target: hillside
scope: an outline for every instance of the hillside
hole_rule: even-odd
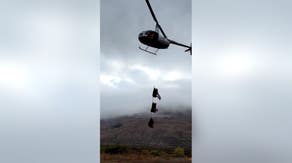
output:
[[[183,147],[189,156],[191,152],[191,115],[191,110],[183,110],[175,111],[159,110],[159,112],[153,115],[154,123],[155,121],[154,128],[149,128],[147,125],[151,115],[150,113],[145,113],[135,114],[130,116],[126,116],[107,119],[101,119],[101,145],[123,145],[131,147],[144,148],[149,148],[168,149],[172,150],[177,147]]]

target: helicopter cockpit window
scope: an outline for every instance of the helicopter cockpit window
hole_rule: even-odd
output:
[[[147,32],[147,37],[151,39],[154,39],[155,37],[155,33],[150,31]]]

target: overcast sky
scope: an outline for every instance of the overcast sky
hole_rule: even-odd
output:
[[[274,1],[268,0],[223,0],[219,1],[213,0],[193,1],[192,29],[194,53],[193,58],[192,76],[193,128],[193,157],[197,162],[212,163],[260,163],[264,162],[281,163],[291,162],[292,138],[291,126],[292,106],[292,85],[291,46],[292,40],[291,1],[285,0]]]
[[[64,163],[97,162],[98,154],[98,116],[99,112],[98,81],[98,63],[100,63],[102,80],[100,85],[102,98],[103,116],[110,116],[114,112],[126,114],[145,110],[150,104],[153,85],[158,87],[163,98],[159,106],[184,104],[189,106],[192,102],[193,114],[193,159],[200,163],[257,163],[261,162],[282,163],[290,163],[292,146],[291,118],[292,114],[292,88],[291,45],[292,41],[291,2],[287,0],[272,1],[268,0],[212,0],[192,1],[192,30],[191,28],[191,1],[172,0],[167,2],[152,0],[152,6],[168,37],[183,43],[189,43],[192,34],[193,52],[191,72],[191,57],[183,52],[183,48],[172,46],[167,50],[160,50],[158,56],[152,56],[138,50],[138,35],[140,31],[154,28],[154,24],[144,1],[133,0],[125,1],[102,0],[101,17],[101,61],[98,60],[99,52],[99,1],[87,0],[79,1],[75,0],[25,1],[10,0],[0,2],[0,137],[0,162],[11,163],[30,163],[34,162],[47,163]],[[191,79],[193,95],[191,99]]]
[[[12,0],[10,1],[0,1],[0,136],[0,162],[11,163],[64,163],[97,162],[98,158],[98,128],[99,100],[97,87],[98,77],[98,52],[99,24],[98,20],[99,7],[98,2],[93,0],[73,1],[61,0],[39,1],[30,0],[24,1]]]
[[[134,0],[119,1],[113,0],[101,0],[101,72],[100,76],[101,84],[101,116],[104,117],[148,111],[151,104],[152,97],[151,97],[153,86],[157,87],[162,97],[162,101],[158,104],[160,108],[163,107],[191,106],[191,56],[184,52],[184,48],[172,45],[166,50],[159,50],[157,56],[146,53],[137,48],[141,44],[138,40],[138,34],[144,30],[155,30],[155,23],[144,0],[140,1]],[[180,1],[176,0],[158,1],[153,0],[151,3],[156,16],[165,32],[168,37],[181,43],[190,44],[191,40],[191,0]]]

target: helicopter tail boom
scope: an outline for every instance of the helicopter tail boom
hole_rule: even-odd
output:
[[[172,44],[183,47],[188,48],[184,51],[186,52],[190,52],[190,55],[192,55],[192,48],[191,44],[190,46],[180,43],[177,42],[172,40],[169,40],[171,44]]]

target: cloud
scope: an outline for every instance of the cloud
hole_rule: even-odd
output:
[[[118,85],[121,81],[121,78],[120,78],[116,76],[109,75],[103,74],[100,75],[100,80],[102,84],[112,87],[115,87],[113,88],[117,87],[117,83]]]
[[[142,72],[146,74],[150,80],[155,81],[157,81],[160,75],[160,71],[156,69],[154,69],[141,65],[134,65],[129,68],[132,70],[137,70]]]

